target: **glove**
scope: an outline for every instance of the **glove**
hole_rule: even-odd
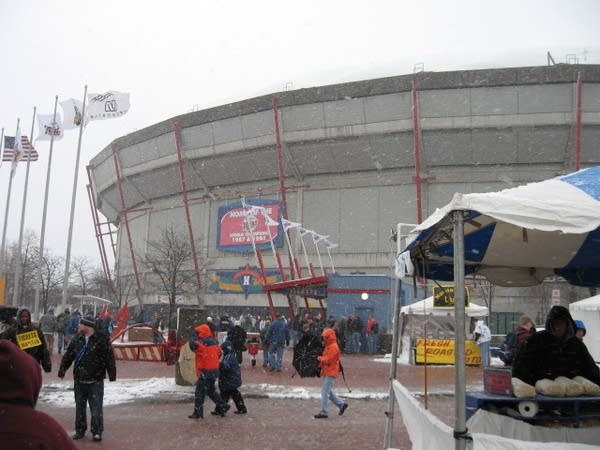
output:
[[[290,344],[289,340],[286,340],[286,346],[290,347],[289,346]]]
[[[42,365],[44,372],[49,373],[50,373],[52,369],[52,365],[51,362],[47,362],[47,363]]]
[[[61,369],[59,369],[58,373],[58,377],[61,378],[63,378],[65,375],[65,371]]]

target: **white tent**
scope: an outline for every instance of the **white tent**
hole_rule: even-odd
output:
[[[430,314],[436,316],[454,315],[454,307],[433,307],[433,295],[423,300],[405,306],[401,308],[401,313],[406,314],[425,315]],[[487,307],[478,305],[473,303],[469,303],[469,306],[465,307],[465,314],[470,317],[486,317],[489,315],[489,311]]]
[[[401,362],[406,364],[413,363],[414,349],[417,339],[424,337],[424,331],[427,330],[427,337],[430,339],[454,339],[455,319],[454,315],[455,311],[454,307],[434,307],[433,296],[406,306],[401,308],[401,319],[402,327],[400,339],[400,351],[399,358]],[[465,315],[468,317],[486,317],[490,314],[487,307],[471,303],[465,309]],[[470,324],[469,321],[465,321],[465,333],[468,333]]]
[[[575,286],[600,287],[600,165],[552,179],[491,193],[455,194],[451,202],[435,212],[414,229],[409,243],[397,257],[396,275],[401,279],[407,274],[439,281],[454,281],[455,310],[460,313],[464,308],[465,275],[478,275],[499,286],[530,286],[538,284],[551,275],[560,276]],[[465,449],[468,441],[465,402],[466,380],[464,354],[464,314],[456,314],[455,355],[455,408],[456,420],[453,435],[457,449]],[[390,443],[393,415],[386,426],[386,446]],[[397,351],[397,325],[392,344],[392,352]],[[394,357],[389,379],[395,375]],[[391,387],[390,399],[392,403],[394,394]]]
[[[569,305],[569,309],[573,319],[582,320],[586,327],[586,335],[584,338],[584,342],[595,361],[600,363],[600,295],[595,296],[575,302]]]

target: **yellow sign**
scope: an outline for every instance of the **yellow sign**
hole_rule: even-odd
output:
[[[433,301],[434,307],[454,307],[454,286],[433,286]],[[469,291],[465,287],[465,306],[469,306]]]
[[[18,334],[16,336],[18,346],[23,350],[30,348],[36,347],[42,345],[42,343],[36,330],[27,332]]]
[[[453,365],[455,356],[455,341],[451,339],[417,339],[415,361],[418,364],[425,364],[425,354],[427,354],[427,364],[438,364]],[[479,347],[473,340],[465,340],[465,365],[481,365],[481,356]]]

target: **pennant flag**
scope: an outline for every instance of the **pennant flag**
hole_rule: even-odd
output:
[[[322,241],[327,239],[330,236],[326,236],[320,235],[317,233],[314,232],[312,233],[313,241],[316,245],[317,244]]]
[[[293,222],[288,220],[284,218],[282,218],[282,223],[284,230],[285,231],[286,231],[291,228],[301,227],[301,223]]]
[[[61,102],[60,103],[63,110],[63,115],[64,119],[63,126],[64,129],[72,129],[77,128],[81,125],[83,117],[82,116],[83,105],[82,102],[72,98]],[[88,125],[87,124],[88,120],[87,117],[84,126]]]
[[[36,140],[51,140],[53,135],[55,140],[60,140],[63,136],[63,127],[61,119],[59,115],[56,115],[56,119],[53,121],[54,115],[52,114],[48,115],[38,114],[37,115],[39,129],[39,133]]]
[[[305,236],[307,234],[314,234],[315,232],[311,230],[301,227],[298,228],[301,237]]]
[[[2,161],[9,161],[15,163],[21,161],[25,162],[29,159],[31,161],[38,161],[39,155],[35,148],[32,146],[27,136],[21,135],[19,140],[11,136],[4,136],[4,150],[2,158]],[[14,145],[16,141],[18,145]]]
[[[102,94],[89,94],[88,96],[87,117],[91,120],[97,120],[114,118],[119,117],[127,113],[130,107],[129,93],[123,93],[115,91],[109,91]]]
[[[279,224],[280,223],[276,221],[271,218],[267,213],[263,213],[263,216],[265,220],[265,224],[268,226],[278,226]]]

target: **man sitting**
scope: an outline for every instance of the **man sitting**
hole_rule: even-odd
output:
[[[548,314],[544,330],[537,332],[527,339],[518,352],[514,362],[512,372],[513,376],[532,386],[535,385],[538,393],[561,396],[560,393],[554,395],[554,387],[548,391],[541,386],[558,378],[571,380],[576,377],[582,377],[596,384],[600,384],[600,371],[584,343],[579,339],[575,337],[575,324],[567,308],[560,306],[553,306]]]

